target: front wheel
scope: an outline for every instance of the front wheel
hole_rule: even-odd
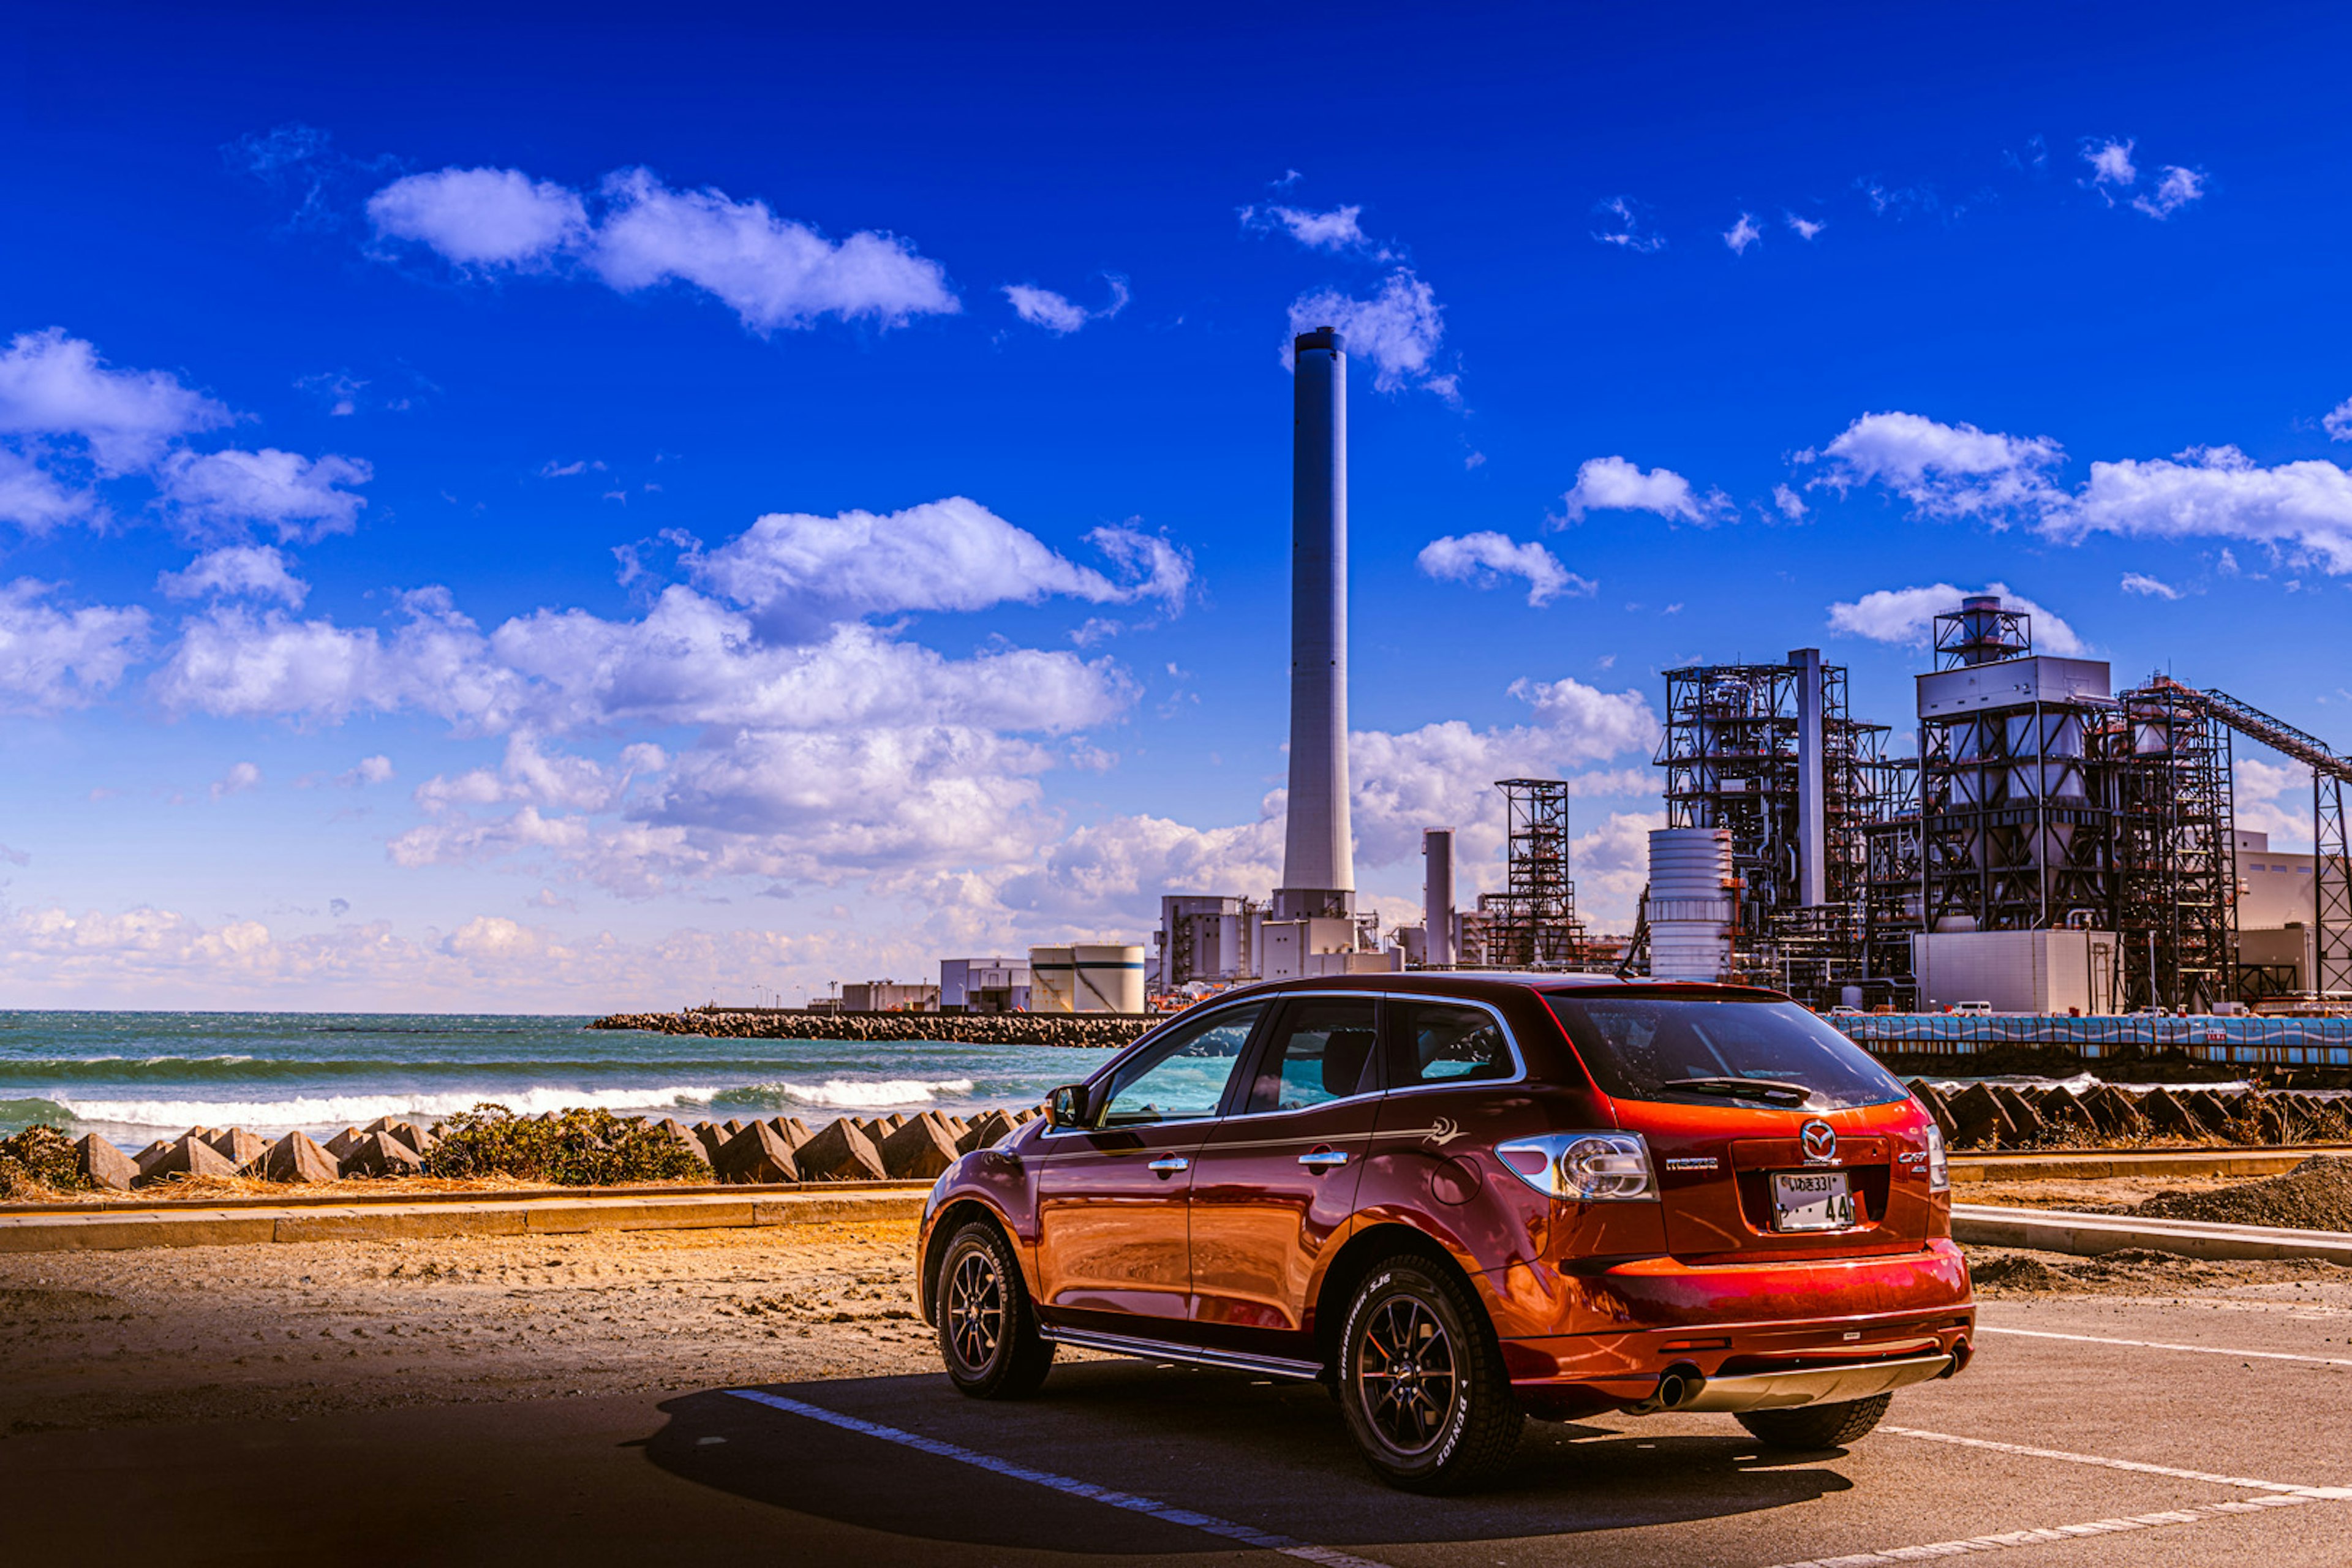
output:
[[[934,1285],[939,1344],[947,1373],[959,1392],[974,1398],[1018,1398],[1033,1393],[1043,1384],[1056,1347],[1042,1336],[1019,1268],[1002,1232],[989,1224],[976,1221],[958,1230],[944,1251]]]
[[[1738,1413],[1736,1419],[1765,1446],[1784,1449],[1815,1451],[1842,1447],[1860,1438],[1877,1426],[1891,1405],[1892,1394],[1884,1394],[1867,1399]]]
[[[1354,1294],[1340,1339],[1337,1389],[1350,1432],[1370,1466],[1389,1484],[1415,1492],[1458,1492],[1485,1482],[1509,1458],[1525,1422],[1496,1345],[1475,1297],[1449,1273],[1419,1258],[1399,1258],[1376,1266]]]

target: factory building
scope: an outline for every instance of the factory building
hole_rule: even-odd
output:
[[[1933,621],[1934,668],[1916,677],[1916,756],[1889,756],[1885,726],[1855,721],[1844,708],[1845,672],[1802,648],[1780,666],[1702,666],[1667,672],[1668,721],[1659,753],[1671,827],[1652,837],[1652,866],[1631,960],[1659,974],[1761,980],[1822,1004],[1937,1007],[1974,1002],[2018,1012],[2231,1009],[2294,996],[2352,1001],[2352,876],[2342,798],[2352,759],[2229,694],[2159,678],[2117,691],[2106,662],[2035,654],[2029,616],[1976,595]],[[2247,739],[2312,769],[2315,856],[2272,853],[2264,835],[2236,829],[2231,799],[2233,739]],[[1724,854],[1700,839],[1721,833]]]
[[[846,1013],[906,1012],[935,1012],[940,1010],[940,987],[929,984],[896,983],[887,980],[843,984],[837,1010]]]
[[[1004,1013],[1030,1010],[1030,972],[1025,959],[994,958],[942,959],[939,999],[941,1012]]]

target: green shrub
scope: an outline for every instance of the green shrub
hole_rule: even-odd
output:
[[[76,1150],[62,1130],[49,1124],[35,1124],[0,1142],[0,1193],[11,1196],[28,1195],[41,1188],[73,1190],[86,1185],[79,1172]]]
[[[437,1142],[425,1161],[425,1174],[464,1180],[496,1175],[567,1185],[609,1185],[704,1175],[704,1166],[671,1136],[652,1123],[622,1118],[602,1109],[572,1109],[549,1119],[521,1118],[501,1104],[485,1103],[433,1127]]]

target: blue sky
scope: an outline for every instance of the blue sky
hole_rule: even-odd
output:
[[[2343,282],[2352,132],[2336,71],[2352,30],[2339,10],[2000,9],[1312,8],[1037,13],[1010,28],[900,7],[873,29],[785,11],[422,8],[355,23],[305,10],[25,7],[0,44],[0,1004],[603,1009],[930,972],[939,956],[1148,930],[1161,889],[1266,890],[1281,845],[1290,329],[1334,320],[1350,334],[1357,834],[1366,901],[1408,914],[1424,824],[1461,825],[1469,870],[1499,871],[1493,778],[1542,772],[1577,780],[1580,887],[1605,925],[1639,890],[1661,668],[1821,645],[1852,668],[1855,710],[1904,731],[1922,622],[1953,591],[2000,584],[2036,606],[2042,646],[2228,689],[2338,743],[2352,743],[2345,653],[2352,549],[2352,341]],[[2296,778],[2257,753],[2241,763],[2242,819],[2297,837]]]

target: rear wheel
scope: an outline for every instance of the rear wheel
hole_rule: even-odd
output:
[[[939,1344],[947,1372],[958,1391],[975,1398],[1018,1398],[1034,1392],[1044,1380],[1055,1354],[1055,1345],[1042,1336],[1018,1266],[1002,1232],[992,1225],[975,1221],[958,1231],[944,1250],[934,1287]]]
[[[1405,1489],[1428,1492],[1464,1491],[1489,1479],[1509,1458],[1525,1421],[1490,1329],[1476,1300],[1461,1283],[1433,1264],[1407,1257],[1375,1266],[1352,1298],[1340,1339],[1337,1389],[1351,1433],[1367,1461],[1384,1481]]]
[[[1737,1420],[1769,1447],[1800,1450],[1821,1450],[1843,1447],[1859,1439],[1877,1426],[1891,1405],[1891,1393],[1863,1400],[1738,1413]]]

